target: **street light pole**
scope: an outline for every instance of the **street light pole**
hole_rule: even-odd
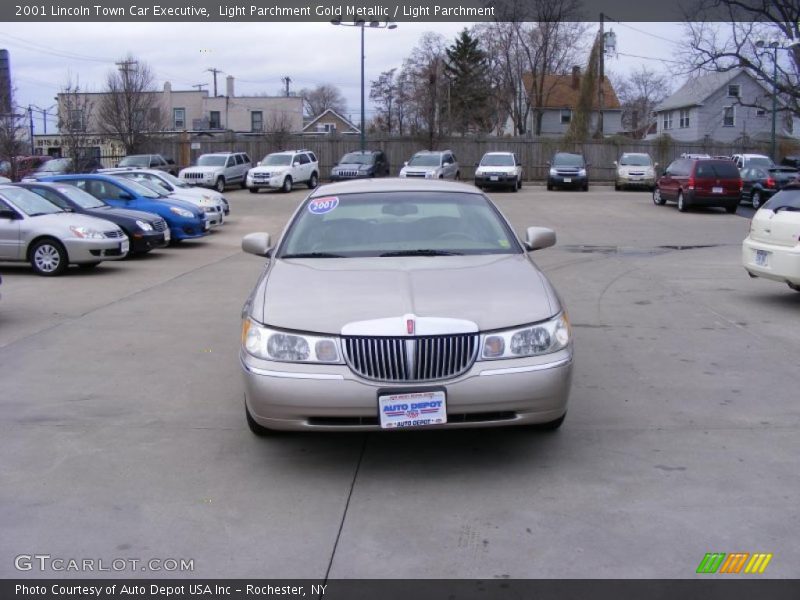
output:
[[[376,21],[367,22],[363,20],[356,20],[352,23],[346,23],[338,18],[331,20],[331,24],[338,25],[361,28],[360,37],[360,73],[361,71],[360,92],[361,107],[360,116],[360,147],[362,154],[366,149],[366,144],[365,131],[366,127],[365,110],[365,27],[376,29],[386,28],[387,29],[396,29],[398,24],[388,21],[384,22]]]
[[[777,101],[777,56],[778,46],[777,42],[772,44],[773,54],[773,83],[772,106],[771,138],[771,157],[773,161],[776,161],[776,123]]]

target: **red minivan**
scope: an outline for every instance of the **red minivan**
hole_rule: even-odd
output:
[[[712,207],[722,207],[729,213],[735,213],[739,204],[742,190],[742,180],[736,165],[731,160],[709,159],[695,159],[681,158],[672,162],[657,181],[653,194],[653,202],[657,205],[664,205],[668,200],[677,202],[679,211],[684,212],[693,206]]]

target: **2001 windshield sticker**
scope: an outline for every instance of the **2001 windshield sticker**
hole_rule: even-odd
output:
[[[322,215],[331,212],[338,206],[339,202],[338,197],[322,197],[310,201],[308,207],[309,212],[316,215]]]

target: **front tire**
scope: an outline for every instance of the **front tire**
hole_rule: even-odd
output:
[[[654,204],[659,206],[663,206],[666,202],[666,201],[662,196],[659,188],[657,187],[653,189],[652,197]]]
[[[31,267],[38,275],[45,276],[57,276],[63,274],[68,266],[68,256],[66,251],[62,244],[56,240],[48,238],[48,239],[39,240],[30,250],[29,254]]]
[[[222,193],[225,191],[225,181],[224,177],[219,177],[216,182],[214,188],[217,192]]]
[[[791,283],[787,283],[788,287],[793,290],[797,292],[800,292],[800,285],[795,284]]]
[[[738,206],[736,205],[730,205],[725,207],[726,212],[729,214],[735,214],[737,210]]]
[[[567,415],[566,411],[561,417],[552,421],[536,425],[534,427],[539,430],[544,431],[555,431],[559,429],[563,424]]]
[[[685,201],[683,192],[679,191],[677,199],[677,207],[680,212],[688,212],[688,206]]]
[[[283,193],[289,193],[291,192],[293,187],[293,183],[291,177],[287,176],[284,180],[283,184],[281,189]]]
[[[753,190],[752,192],[751,201],[752,207],[757,210],[761,207],[763,201],[760,190]]]
[[[307,184],[309,189],[315,189],[318,185],[318,177],[316,172],[313,172]]]
[[[90,270],[95,268],[100,264],[100,260],[96,262],[86,263],[82,263],[78,264],[78,268],[85,270]]]
[[[253,434],[259,437],[266,437],[271,435],[275,432],[257,423],[252,416],[245,402],[245,408],[246,420],[248,427]]]
[[[260,188],[254,187],[250,187],[249,189],[250,193],[258,193],[259,189]]]

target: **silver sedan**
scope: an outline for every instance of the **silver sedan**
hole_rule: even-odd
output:
[[[105,220],[69,212],[62,209],[29,190],[9,185],[0,185],[0,261],[25,261],[30,263],[35,272],[41,275],[50,276],[62,274],[71,263],[84,268],[96,267],[103,260],[123,259],[129,251],[129,240],[123,231],[115,224]]]
[[[246,416],[252,432],[263,435],[272,430],[368,430],[413,428],[449,428],[530,424],[550,428],[560,427],[566,414],[573,362],[572,335],[566,312],[556,291],[530,258],[529,252],[555,245],[554,231],[531,226],[521,243],[500,211],[475,187],[449,182],[384,179],[333,184],[318,188],[301,204],[274,248],[267,233],[248,234],[242,244],[245,251],[270,259],[244,307],[240,358],[244,373]]]

